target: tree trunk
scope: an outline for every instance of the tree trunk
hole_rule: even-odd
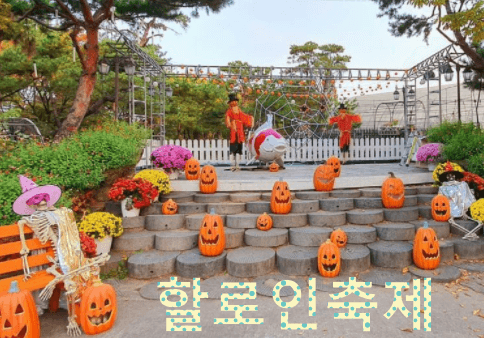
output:
[[[152,19],[147,25],[143,35],[141,39],[140,38],[139,46],[141,47],[145,47],[147,44],[149,40],[149,37],[148,37],[150,29],[151,29],[155,22],[155,19]]]

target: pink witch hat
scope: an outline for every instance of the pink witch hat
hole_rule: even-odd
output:
[[[36,195],[47,194],[49,197],[47,202],[47,206],[50,207],[54,205],[59,199],[62,193],[60,188],[54,185],[38,186],[36,183],[24,176],[19,175],[19,179],[22,190],[22,195],[18,197],[12,206],[13,211],[17,214],[22,215],[31,215],[36,211],[26,203]]]

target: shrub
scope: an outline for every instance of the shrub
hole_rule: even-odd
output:
[[[484,153],[480,153],[469,158],[468,161],[468,169],[469,171],[482,177],[484,177]]]
[[[434,143],[439,143],[448,144],[453,137],[457,134],[461,132],[468,134],[471,134],[476,132],[480,133],[479,129],[475,127],[473,123],[469,123],[455,122],[444,121],[443,123],[437,126],[432,128],[427,131],[427,138],[429,142]]]
[[[471,132],[460,131],[450,139],[444,147],[443,152],[444,159],[453,161],[470,159],[473,156],[480,153],[484,147],[484,134],[476,132],[470,133]]]

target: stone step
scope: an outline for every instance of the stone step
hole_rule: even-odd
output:
[[[366,246],[362,245],[356,245],[348,244],[345,248],[340,249],[341,257],[341,273],[346,273],[361,272],[369,269],[371,264],[370,255],[370,250]]]
[[[179,203],[178,206],[178,213],[181,214],[194,214],[207,213],[207,204],[201,203]]]
[[[139,232],[126,233],[114,239],[113,244],[113,250],[124,251],[135,251],[144,250],[144,251],[153,249],[154,245],[154,240],[155,232],[145,231]]]
[[[333,229],[326,227],[318,227],[308,226],[310,227],[294,228],[289,229],[289,243],[292,245],[306,247],[318,247],[328,239],[330,238]]]
[[[181,214],[177,214],[173,215],[152,215],[146,216],[145,224],[145,228],[150,231],[154,231],[173,230],[183,228],[185,224],[185,215]]]
[[[250,202],[257,201],[261,199],[261,193],[257,193],[253,192],[255,193],[236,193],[230,194],[230,201],[236,203],[245,203]]]
[[[249,229],[245,231],[245,235],[244,240],[246,245],[256,247],[275,247],[279,246],[284,245],[288,242],[288,230],[286,229],[273,228],[267,231],[262,231],[258,229]]]
[[[330,197],[330,193],[329,192],[309,191],[302,191],[300,192],[296,192],[295,195],[297,199],[304,200],[318,200],[328,198]]]
[[[276,228],[293,228],[306,226],[308,223],[307,219],[307,214],[302,214],[290,213],[285,215],[279,214],[270,214],[270,215],[273,220],[273,227]]]
[[[226,242],[225,247],[227,249],[231,249],[243,246],[244,244],[244,233],[245,233],[244,229],[235,229],[226,227],[224,228],[225,234],[225,238]]]
[[[194,248],[179,255],[176,260],[176,273],[182,277],[195,278],[207,278],[223,272],[226,267],[226,259],[227,253],[224,251],[220,256],[208,257],[201,255],[198,248]]]
[[[386,241],[412,241],[415,236],[415,226],[410,223],[382,223],[373,226],[376,228],[378,239]]]
[[[376,230],[373,226],[351,225],[346,226],[339,227],[346,232],[348,239],[347,244],[364,244],[371,243],[375,242],[377,238]]]
[[[354,208],[354,203],[353,198],[328,198],[330,199],[326,199],[320,200],[320,208],[325,211],[343,211],[350,210]]]
[[[343,211],[341,212],[320,211],[315,213],[308,213],[308,222],[310,226],[321,227],[335,227],[340,226],[346,224],[346,212]]]
[[[175,191],[177,192],[172,192],[168,194],[161,196],[160,202],[164,202],[170,199],[171,199],[177,203],[182,203],[193,202],[195,193],[193,192],[189,192]]]
[[[246,203],[246,211],[249,213],[257,214],[259,215],[264,213],[264,212],[268,213],[271,212],[270,207],[270,202],[264,201],[259,201],[255,202],[250,202]]]
[[[441,263],[444,262],[453,262],[454,260],[454,252],[455,254],[454,247],[454,242],[449,240],[439,240],[439,248],[441,252]]]
[[[330,196],[334,198],[356,198],[360,197],[361,192],[358,190],[334,190],[330,192]]]
[[[317,267],[317,254],[319,248],[294,246],[290,245],[277,249],[277,265],[280,272],[286,275],[308,275],[318,272]]]
[[[418,200],[418,204],[421,205],[430,205],[432,200],[435,196],[434,194],[420,194],[418,195],[417,196]]]
[[[205,214],[196,214],[194,215],[186,215],[185,219],[186,229],[199,232],[202,222],[203,218],[207,215]],[[226,224],[226,216],[224,215],[220,215],[221,218],[224,224],[225,226]]]
[[[468,220],[456,219],[455,222],[461,226],[468,230],[472,230],[473,229],[477,226],[477,222],[476,222],[472,220]],[[453,234],[460,236],[464,236],[466,234],[461,230],[459,229],[454,226],[450,226],[450,232]],[[481,233],[481,229],[477,232],[480,234]]]
[[[211,209],[214,209],[215,213],[221,215],[227,215],[236,214],[240,213],[245,212],[246,204],[244,203],[211,203],[207,204],[207,213],[211,213]]]
[[[416,187],[405,187],[405,195],[406,197],[409,196],[417,195],[418,193],[418,188]]]
[[[384,209],[384,216],[385,220],[392,222],[408,222],[417,220],[419,216],[419,207],[401,207],[403,208],[395,209]]]
[[[157,203],[153,203],[149,206],[141,209],[140,214],[141,216],[156,215],[161,215],[162,213],[161,208],[162,210],[162,203],[156,202]]]
[[[261,199],[264,201],[269,201],[271,200],[272,192],[268,192],[270,193],[262,193],[261,195]],[[295,192],[291,191],[291,198],[293,201],[296,197]]]
[[[431,278],[432,282],[443,283],[448,283],[456,280],[461,276],[461,272],[457,267],[444,265],[440,265],[440,266],[433,270],[422,270],[415,266],[409,266],[409,272],[413,275],[421,279],[427,278]]]
[[[306,213],[315,212],[319,210],[319,200],[294,200],[296,201],[292,201],[292,204],[291,213]]]
[[[226,259],[227,271],[231,276],[238,277],[257,277],[268,273],[275,269],[276,255],[274,250],[270,248],[250,247],[244,247],[242,248],[234,249],[228,253]]]
[[[409,196],[405,196],[405,199],[403,207],[408,207],[417,206],[418,204],[418,195],[413,195]]]
[[[359,189],[362,197],[373,198],[381,198],[381,188],[361,188],[363,189]]]
[[[458,255],[460,259],[484,259],[484,238],[480,238],[475,241],[471,241],[460,238],[456,239],[451,239],[454,244],[454,252]]]
[[[127,264],[129,273],[129,277],[137,279],[147,279],[156,278],[164,275],[173,274],[175,270],[176,257],[181,253],[179,251],[171,252],[162,252],[154,250],[151,251],[135,254],[129,257]]]
[[[122,217],[121,204],[120,202],[108,201],[105,204],[105,212],[110,213],[118,217]]]
[[[430,228],[432,228],[436,233],[438,239],[445,238],[449,237],[450,233],[450,224],[447,222],[439,222],[432,220],[417,220],[419,221],[415,221],[409,222],[414,225],[416,231],[420,228],[424,226],[424,222],[428,222]]]
[[[382,200],[379,196],[378,198],[374,197],[362,197],[360,198],[355,198],[354,201],[354,207],[360,209],[382,209],[383,207]]]
[[[128,217],[122,218],[122,226],[125,232],[131,232],[142,231],[145,227],[145,216],[140,216],[138,217]]]
[[[369,271],[364,273],[359,274],[359,279],[365,282],[371,282],[373,287],[375,285],[385,287],[387,282],[410,282],[413,276],[409,273],[402,274],[402,269],[373,268]]]
[[[177,230],[173,230],[160,232],[156,233],[155,238],[155,246],[157,250],[164,251],[188,250],[198,246],[198,238],[199,232],[182,229]]]
[[[423,218],[428,220],[432,219],[431,208],[430,206],[419,206],[419,216]]]
[[[121,252],[119,252],[112,250],[109,252],[110,258],[105,264],[100,266],[101,272],[101,273],[105,274],[114,269],[118,269],[120,261],[124,266],[126,262],[123,259],[124,254]]]
[[[372,265],[379,267],[390,268],[403,268],[412,265],[413,261],[412,256],[413,245],[407,242],[393,241],[378,241],[367,245],[370,250],[371,260]]]
[[[258,214],[237,214],[235,215],[227,215],[226,218],[226,227],[230,228],[241,229],[247,229],[256,228],[256,223],[259,216]]]
[[[383,210],[379,209],[369,210],[358,209],[356,210],[351,210],[346,212],[346,215],[348,223],[355,224],[365,225],[366,224],[374,224],[379,223],[383,221]]]
[[[435,195],[438,194],[439,189],[438,187],[426,186],[418,186],[417,188],[418,194],[431,194]]]
[[[196,203],[219,203],[229,201],[229,194],[227,193],[217,193],[213,194],[195,194],[192,200]]]

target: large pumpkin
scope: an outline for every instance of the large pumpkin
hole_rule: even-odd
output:
[[[435,231],[431,228],[428,227],[428,223],[424,221],[424,227],[419,228],[415,236],[413,248],[413,259],[416,266],[422,269],[427,270],[431,270],[435,269],[439,266],[441,258],[439,243]]]
[[[286,214],[290,212],[292,207],[291,193],[288,186],[287,182],[284,182],[281,177],[280,181],[275,182],[272,190],[270,206],[273,213],[278,214]]]
[[[211,209],[211,213],[207,215],[203,218],[199,233],[199,237],[198,244],[200,253],[205,256],[217,256],[223,253],[225,246],[225,236],[223,223],[222,219],[219,215],[215,214],[214,209]]]
[[[435,196],[432,200],[431,205],[431,209],[432,217],[435,221],[444,222],[448,221],[449,220],[451,216],[450,203],[449,199],[445,196],[440,194]]]
[[[31,294],[28,290],[20,290],[17,281],[12,281],[9,291],[0,293],[0,338],[15,338],[19,337],[26,338],[40,338],[40,324],[34,300]]]
[[[320,273],[323,277],[330,277],[330,278],[338,276],[341,268],[341,260],[340,251],[338,247],[329,239],[325,243],[321,244],[321,245],[318,251],[318,269]]]
[[[385,180],[382,186],[382,191],[381,195],[383,204],[385,208],[402,208],[405,200],[405,194],[404,196],[405,188],[403,182],[400,178],[396,178],[394,174],[390,171],[390,177]]]
[[[339,229],[334,230],[331,235],[330,240],[340,248],[342,248],[346,246],[347,242],[347,235],[342,229],[338,228]]]
[[[263,231],[267,231],[271,229],[273,225],[273,221],[271,217],[271,216],[266,213],[265,213],[261,215],[257,218],[257,220],[256,225],[258,229]]]
[[[336,157],[335,156],[331,156],[327,161],[327,165],[330,165],[333,169],[335,176],[335,177],[339,177],[341,173],[341,164],[340,160]]]
[[[176,202],[175,202],[171,199],[169,199],[162,204],[162,214],[167,215],[171,215],[176,214],[178,210],[178,206]]]
[[[187,161],[185,165],[185,176],[187,180],[198,180],[200,176],[200,162],[193,157],[188,160]]]
[[[89,335],[93,335],[105,332],[112,328],[116,320],[117,314],[117,301],[115,289],[111,285],[101,283],[99,280],[95,282],[85,290],[82,296],[79,311],[79,318],[80,324],[85,334]]]
[[[335,181],[335,177],[334,172],[332,167],[328,165],[321,165],[316,168],[313,177],[313,183],[316,191],[332,191],[334,186]]]
[[[212,194],[216,192],[218,183],[216,170],[213,166],[209,165],[203,167],[200,175],[199,184],[200,192],[207,194]]]

